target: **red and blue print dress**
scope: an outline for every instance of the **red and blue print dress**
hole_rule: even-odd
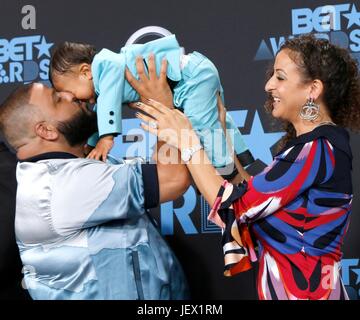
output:
[[[349,136],[346,130],[335,126],[323,125],[292,140],[274,157],[274,161],[259,174],[251,178],[248,183],[235,186],[225,181],[219,191],[218,196],[209,215],[209,219],[223,228],[222,242],[225,261],[225,275],[230,276],[251,268],[251,262],[259,260],[259,270],[257,278],[257,287],[259,299],[348,299],[339,273],[343,239],[348,227],[351,210],[352,194],[351,171],[352,156],[349,144]],[[253,240],[257,244],[258,252],[254,251]]]

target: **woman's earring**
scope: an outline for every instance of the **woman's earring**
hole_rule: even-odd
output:
[[[313,98],[309,98],[305,104],[301,109],[300,112],[300,116],[303,120],[312,121],[316,120],[317,119],[319,115],[320,107],[319,105],[315,103]]]

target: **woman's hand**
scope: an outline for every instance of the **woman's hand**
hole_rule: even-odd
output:
[[[146,123],[141,124],[142,128],[147,131],[157,135],[159,139],[164,141],[168,144],[174,146],[180,150],[192,147],[199,144],[199,140],[188,119],[183,113],[175,109],[171,110],[160,103],[149,99],[146,104],[142,103],[133,103],[134,107],[149,115],[138,113],[135,115]],[[212,165],[204,150],[202,149],[195,153],[191,160],[186,163],[187,167],[200,191],[210,205],[214,203],[218,192],[223,180]]]
[[[151,98],[157,101],[161,102],[169,108],[173,109],[173,96],[171,90],[167,81],[167,60],[163,58],[162,62],[159,77],[157,76],[156,69],[155,56],[150,53],[148,61],[148,77],[146,74],[144,68],[144,63],[142,57],[138,56],[136,59],[136,64],[137,72],[139,76],[139,80],[136,79],[126,67],[125,74],[127,80],[133,88],[137,91],[140,96],[142,102],[146,102],[146,99]]]
[[[199,143],[199,140],[196,134],[192,129],[191,123],[185,115],[178,110],[169,108],[158,102],[151,99],[147,99],[147,104],[139,102],[131,105],[149,115],[138,112],[136,113],[136,117],[142,120],[141,127],[145,130],[157,136],[161,140],[179,149],[187,148]]]

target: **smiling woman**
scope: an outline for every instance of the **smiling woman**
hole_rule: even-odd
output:
[[[276,118],[298,124],[302,119],[298,117],[299,113],[299,107],[305,104],[307,99],[318,99],[322,86],[318,80],[316,81],[303,83],[302,76],[299,72],[298,68],[294,61],[289,56],[289,50],[283,49],[277,55],[274,66],[273,74],[266,84],[265,90],[271,94],[272,100],[272,115]],[[325,110],[323,116],[328,120],[329,116]]]
[[[203,149],[198,149],[186,164],[198,188],[212,207],[208,218],[223,229],[222,243],[225,261],[224,275],[231,276],[251,268],[254,261],[259,260],[257,288],[260,299],[348,299],[339,273],[343,240],[349,226],[352,200],[352,184],[351,177],[352,155],[349,143],[349,136],[345,128],[360,129],[360,83],[357,65],[347,51],[315,37],[308,35],[286,41],[277,55],[274,66],[265,88],[269,95],[267,106],[274,117],[283,120],[287,125],[287,133],[283,141],[283,146],[269,166],[261,173],[238,185],[233,185],[222,179],[211,165]],[[157,130],[144,124],[143,128],[157,135],[161,139],[183,150],[196,146],[199,142],[186,116],[149,99],[149,105],[140,104],[136,107],[152,116],[138,115],[145,122],[156,120]],[[254,240],[258,248],[258,254],[254,253]],[[141,84],[138,89],[141,96]],[[184,129],[187,134],[184,140]]]
[[[321,122],[331,122],[341,126],[356,130],[360,130],[360,111],[359,106],[360,98],[358,72],[358,67],[356,62],[345,49],[332,45],[326,40],[315,39],[311,36],[303,36],[297,39],[289,40],[284,43],[276,57],[274,67],[268,72],[270,76],[265,87],[269,97],[265,104],[266,109],[275,117],[283,120],[287,134],[283,140],[282,147],[289,140],[302,133],[311,130]]]

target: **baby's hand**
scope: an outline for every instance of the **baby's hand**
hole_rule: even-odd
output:
[[[87,156],[94,148],[94,147],[87,144],[84,146],[84,156]]]
[[[105,162],[107,158],[107,155],[112,147],[113,147],[114,141],[114,137],[110,135],[100,138],[96,145],[96,147],[88,154],[87,158],[99,160],[101,160]]]

